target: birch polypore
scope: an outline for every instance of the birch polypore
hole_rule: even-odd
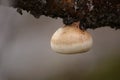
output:
[[[93,40],[91,34],[86,31],[84,31],[79,28],[79,24],[78,22],[74,22],[72,25],[68,25],[60,28],[54,33],[51,39],[51,47],[55,52],[60,53],[72,54],[77,53],[81,53],[89,51],[92,46],[93,42]]]

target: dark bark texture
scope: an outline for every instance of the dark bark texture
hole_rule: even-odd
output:
[[[87,29],[94,29],[100,27],[110,26],[112,28],[116,29],[120,29],[120,0],[12,0],[13,4],[11,4],[12,7],[17,8],[17,11],[21,14],[22,14],[22,10],[26,10],[27,12],[31,14],[35,17],[38,18],[42,15],[48,16],[54,18],[55,18],[59,17],[63,19],[64,24],[69,25],[73,23],[73,22],[80,21],[80,28]]]

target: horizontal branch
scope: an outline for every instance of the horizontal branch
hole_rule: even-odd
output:
[[[112,28],[116,29],[120,29],[120,0],[12,0],[13,2],[12,7],[17,8],[17,11],[21,14],[22,14],[22,10],[25,10],[31,14],[35,17],[38,18],[42,15],[48,16],[54,18],[55,18],[59,17],[63,19],[64,24],[68,25],[74,23],[72,22],[80,21],[81,25],[79,26],[85,29],[89,29],[87,28],[94,29],[100,27],[110,26]]]

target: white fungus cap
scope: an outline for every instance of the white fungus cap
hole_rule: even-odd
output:
[[[89,51],[92,46],[93,42],[92,36],[86,31],[81,30],[77,27],[74,26],[76,25],[72,25],[70,26],[66,26],[58,29],[53,35],[51,39],[51,47],[55,52],[60,53],[72,54],[77,53],[81,53]]]

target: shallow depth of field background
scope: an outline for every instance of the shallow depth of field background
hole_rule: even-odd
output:
[[[88,30],[92,35],[94,40],[94,44],[92,49],[89,52],[81,54],[69,55],[65,55],[56,53],[51,50],[50,45],[50,39],[53,33],[60,27],[64,26],[62,22],[62,19],[53,19],[48,17],[42,16],[38,19],[35,18],[31,15],[23,11],[24,15],[21,15],[15,11],[17,10],[12,8],[0,6],[0,76],[1,80],[119,80],[120,78],[120,30],[115,30],[108,27],[95,29],[96,30]]]

